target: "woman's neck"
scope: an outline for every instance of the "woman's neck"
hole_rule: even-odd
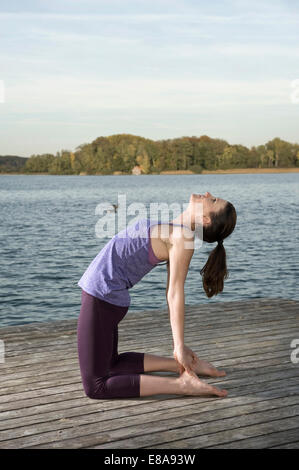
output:
[[[192,216],[189,211],[185,211],[182,213],[174,219],[169,221],[172,223],[177,224],[181,224],[187,226],[190,230],[194,231],[195,229],[195,224],[193,220],[192,221]]]

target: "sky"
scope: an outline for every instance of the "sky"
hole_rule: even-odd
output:
[[[276,137],[292,142],[299,142],[299,0],[212,0],[102,0],[0,0],[0,155],[17,155],[27,157],[33,154],[55,153],[63,149],[71,150],[100,136],[128,133],[156,140],[188,136],[206,135],[227,140],[230,144],[260,145]]]

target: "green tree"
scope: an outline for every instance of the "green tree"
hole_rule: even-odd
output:
[[[55,159],[54,155],[50,154],[42,154],[38,155],[32,155],[26,162],[24,169],[25,172],[32,173],[48,173],[50,168],[52,164]]]

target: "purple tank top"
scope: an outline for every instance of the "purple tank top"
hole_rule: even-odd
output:
[[[164,223],[160,221],[155,221],[146,218],[139,220],[135,223],[128,226],[112,237],[110,241],[105,245],[91,263],[77,284],[89,294],[118,306],[129,306],[131,301],[128,290],[132,287],[158,264],[161,260],[154,255],[150,241],[149,231],[151,226]],[[180,224],[174,224],[168,223],[172,225],[182,225]]]

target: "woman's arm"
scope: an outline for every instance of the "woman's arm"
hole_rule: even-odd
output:
[[[169,260],[167,263],[167,278],[166,295],[166,299],[168,307],[169,319],[170,317],[170,309],[168,301],[168,297],[169,283],[170,273]]]
[[[187,237],[181,229],[180,233],[176,232],[169,249],[168,277],[167,282],[166,296],[168,305],[173,338],[173,344],[175,356],[181,357],[184,351],[184,323],[185,307],[184,284],[187,276],[190,263],[194,250],[191,242],[191,249],[190,246],[190,237]]]

